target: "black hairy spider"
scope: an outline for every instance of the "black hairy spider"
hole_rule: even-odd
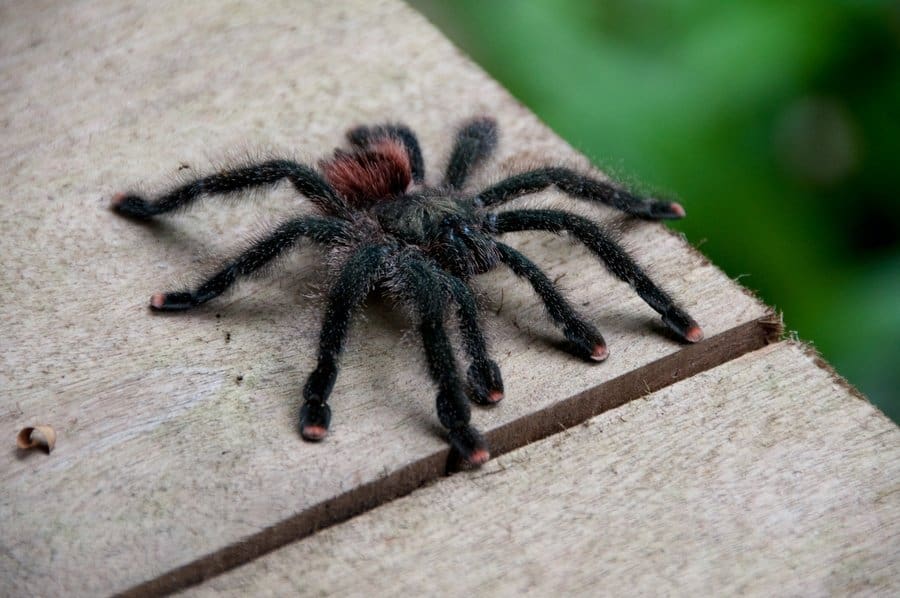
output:
[[[483,464],[490,456],[482,435],[470,425],[469,399],[478,404],[495,404],[503,398],[503,384],[497,363],[489,357],[469,279],[502,264],[529,282],[577,355],[587,360],[603,361],[609,354],[601,334],[575,311],[544,273],[523,254],[494,238],[506,232],[533,230],[566,232],[593,252],[613,274],[631,285],[681,339],[697,343],[704,335],[695,321],[671,300],[597,224],[583,217],[560,210],[538,209],[493,212],[505,202],[554,186],[571,197],[603,203],[643,219],[673,219],[685,216],[680,204],[647,199],[566,168],[544,167],[517,174],[476,193],[463,190],[468,176],[490,156],[497,143],[497,125],[492,118],[476,118],[460,127],[443,181],[437,186],[426,185],[423,159],[416,136],[408,127],[398,124],[354,128],[346,134],[352,150],[336,150],[332,158],[320,161],[318,169],[280,158],[251,164],[190,181],[150,201],[132,192],[114,195],[110,206],[117,214],[140,220],[188,207],[203,195],[225,194],[275,184],[285,178],[314,204],[317,214],[288,219],[192,289],[153,294],[149,307],[164,311],[191,309],[220,295],[239,279],[253,273],[306,238],[329,249],[339,266],[329,289],[319,341],[318,360],[304,387],[299,426],[303,439],[315,441],[325,438],[332,414],[327,402],[338,372],[338,363],[352,315],[371,291],[380,290],[415,313],[431,377],[437,386],[437,413],[453,448],[471,464]],[[458,372],[455,355],[445,329],[445,311],[454,304],[463,348],[470,362],[465,385]]]

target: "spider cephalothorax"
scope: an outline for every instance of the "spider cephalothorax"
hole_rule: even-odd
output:
[[[470,278],[502,264],[529,282],[568,341],[572,351],[586,360],[602,361],[609,355],[602,335],[573,309],[547,276],[523,254],[495,238],[506,232],[537,230],[568,234],[595,254],[613,274],[630,284],[676,334],[688,342],[698,342],[704,334],[694,320],[671,300],[597,224],[581,216],[559,210],[535,209],[494,212],[503,203],[553,186],[572,197],[606,204],[644,219],[673,219],[685,216],[679,204],[637,197],[618,187],[565,168],[544,167],[517,174],[478,192],[463,189],[471,172],[489,157],[497,143],[497,126],[491,118],[477,118],[460,127],[443,181],[437,186],[426,186],[423,160],[416,136],[403,124],[354,128],[348,134],[351,150],[339,150],[319,164],[319,171],[293,161],[277,159],[243,166],[188,182],[151,201],[132,193],[114,195],[111,207],[121,215],[142,220],[188,206],[201,196],[237,192],[289,180],[299,193],[311,199],[316,213],[288,219],[192,289],[153,294],[150,308],[167,311],[191,309],[222,294],[238,279],[255,272],[305,238],[326,248],[339,261],[327,298],[316,366],[304,386],[299,431],[306,440],[320,440],[326,436],[332,413],[327,402],[336,378],[339,358],[352,315],[369,293],[378,288],[409,308],[416,318],[430,373],[437,387],[438,420],[448,431],[450,444],[469,462],[480,465],[490,457],[482,435],[470,425],[469,401],[490,405],[503,399],[503,383],[498,365],[489,357],[470,283]],[[451,305],[458,321],[463,349],[470,362],[464,384],[459,374],[455,354],[445,329],[446,314]]]

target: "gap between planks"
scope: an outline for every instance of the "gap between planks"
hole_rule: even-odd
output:
[[[778,341],[783,333],[782,319],[773,311],[765,316],[738,326],[583,392],[485,433],[495,457],[558,433],[580,424],[597,415]],[[186,589],[326,528],[339,524],[388,502],[404,496],[457,470],[459,465],[448,448],[429,455],[375,481],[367,483],[318,504],[244,539],[126,590],[118,596],[160,596]]]
[[[653,595],[742,594],[759,595],[897,595],[896,567],[899,532],[900,429],[839,377],[808,345],[787,341],[768,346],[620,407],[555,437],[513,451],[470,475],[450,478],[261,558],[190,591],[189,596],[366,594],[519,595],[618,593]]]

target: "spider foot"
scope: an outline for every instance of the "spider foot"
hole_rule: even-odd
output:
[[[691,343],[696,343],[704,338],[704,333],[698,324],[686,313],[676,306],[672,306],[662,317],[665,324],[683,339]]]
[[[680,219],[685,217],[686,213],[684,209],[680,204],[675,202],[653,201],[649,206],[649,217],[655,219]]]
[[[588,361],[601,362],[607,359],[610,354],[604,339],[600,334],[595,332],[587,333],[577,333],[568,329],[565,333],[568,342],[570,351],[576,355]]]
[[[316,400],[306,400],[301,408],[300,415],[300,433],[304,440],[311,441],[319,441],[325,438],[327,434],[331,418],[331,409],[324,401]]]
[[[467,372],[470,399],[477,404],[484,405],[492,405],[497,403],[503,399],[504,395],[504,387],[500,370],[496,362],[489,360],[486,367],[478,368],[475,363],[471,364]]]
[[[150,307],[156,311],[181,311],[189,309],[196,305],[193,294],[189,292],[183,292],[165,293],[159,292],[152,295],[150,301]]]
[[[137,195],[125,193],[117,193],[111,198],[110,207],[114,212],[126,217],[138,220],[149,220],[153,215],[150,205],[146,200]]]
[[[449,437],[450,443],[453,449],[458,452],[461,457],[470,464],[476,466],[480,466],[490,459],[490,453],[486,442],[481,434],[471,426],[465,425],[449,430]]]

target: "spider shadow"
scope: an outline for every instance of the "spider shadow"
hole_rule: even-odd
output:
[[[664,324],[659,317],[648,314],[637,314],[632,312],[614,311],[605,311],[591,319],[601,333],[614,327],[635,332],[645,331],[683,344],[683,340]]]
[[[418,392],[421,383],[430,384],[430,379],[421,379],[427,372],[414,322],[388,298],[374,292],[369,294],[358,308],[346,340],[332,403],[335,418],[341,418],[341,403],[339,395],[345,388],[343,383],[350,372],[357,376],[363,371],[367,382],[362,402],[378,402],[379,408],[389,409],[398,422],[416,420],[427,426],[433,412],[434,398],[431,392]],[[291,306],[303,307],[304,314],[291,316],[296,321],[309,324],[310,337],[299,341],[302,358],[279,370],[278,376],[291,379],[279,401],[286,406],[286,416],[297,422],[303,402],[301,390],[315,363],[318,347],[317,337],[321,329],[325,290],[315,286],[322,277],[321,269],[312,269],[287,276],[276,294],[285,299],[277,302],[262,300],[244,304],[240,299],[218,310],[198,308],[208,320],[219,314],[224,318],[232,316],[244,326],[258,329],[260,325],[284,324],[286,312],[294,312]],[[309,301],[300,302],[293,298],[312,294],[318,295]],[[282,343],[272,342],[272,348],[277,349]],[[369,358],[373,350],[379,358]],[[362,408],[358,405],[347,408]],[[415,399],[427,397],[425,401]]]
[[[586,363],[595,364],[599,363],[583,355],[573,343],[564,338],[560,329],[556,327],[543,308],[534,316],[527,319],[519,317],[515,311],[500,309],[492,297],[495,293],[485,292],[484,311],[490,314],[490,318],[501,321],[505,327],[515,329],[518,334],[527,338],[526,342],[530,347],[536,344],[538,352],[549,350],[559,351],[572,356]],[[589,322],[594,324],[602,336],[608,330],[623,329],[636,331],[647,330],[681,344],[683,341],[656,317],[617,310],[606,310],[602,308],[600,313],[585,318]],[[582,311],[591,303],[576,306]]]
[[[170,248],[177,252],[182,252],[188,255],[195,255],[206,243],[190,229],[170,220],[160,220],[154,219],[144,220],[120,215],[113,213],[113,218],[126,221],[131,227],[131,231],[136,231],[140,239],[146,242],[144,245],[149,247]]]

